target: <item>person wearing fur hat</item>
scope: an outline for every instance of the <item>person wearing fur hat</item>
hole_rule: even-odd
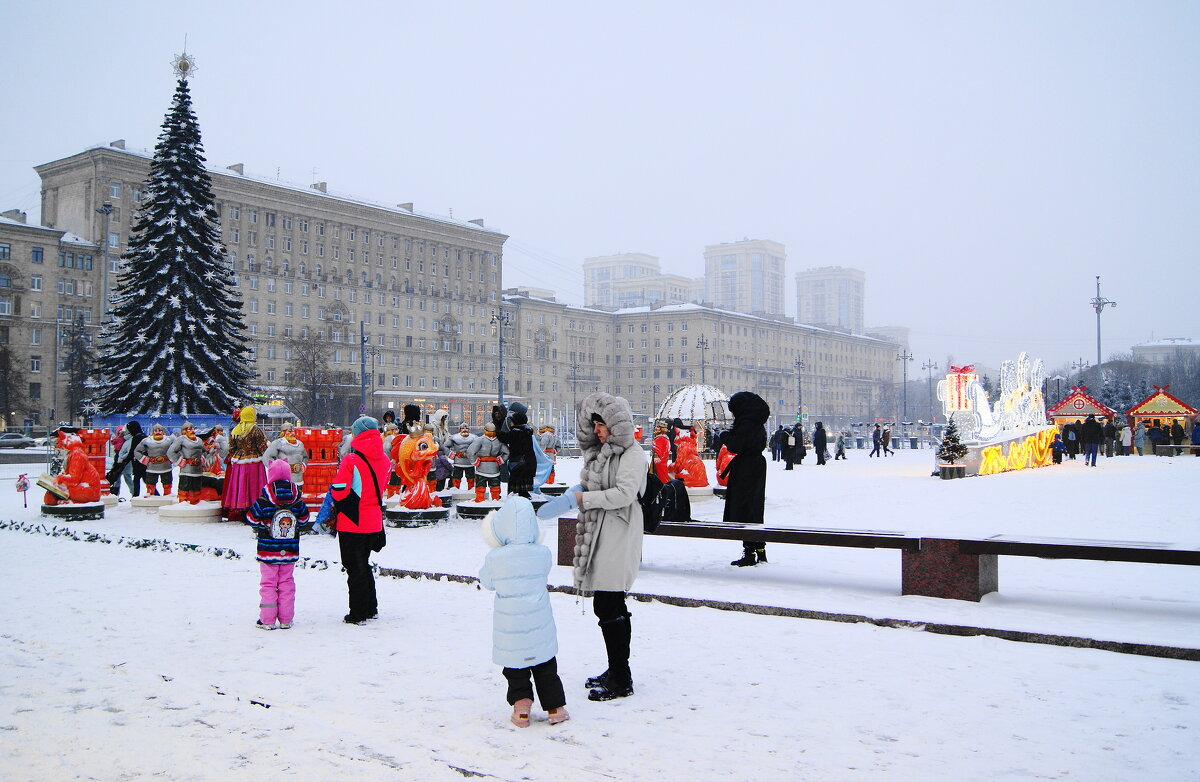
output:
[[[509,470],[508,493],[528,497],[532,490],[537,466],[537,460],[534,452],[535,442],[532,429],[528,424],[527,408],[519,402],[515,402],[510,405],[506,417],[504,406],[493,407],[493,422],[497,427],[497,437],[508,449],[508,466]]]
[[[150,496],[158,495],[156,484],[161,483],[163,487],[162,496],[170,495],[172,488],[172,462],[168,455],[173,438],[168,435],[164,426],[155,423],[152,427],[150,436],[139,443],[134,450],[134,456],[145,468],[144,482]]]
[[[579,485],[567,491],[579,509],[573,576],[575,588],[593,594],[593,609],[601,629],[607,653],[608,670],[587,680],[590,701],[605,701],[633,695],[633,681],[629,664],[631,637],[630,615],[625,597],[635,581],[641,562],[643,534],[642,510],[638,498],[645,489],[649,464],[645,453],[635,440],[631,409],[626,399],[595,391],[580,401],[577,411],[577,437],[583,458]]]
[[[496,593],[493,616],[493,662],[499,665],[508,684],[506,701],[514,708],[510,720],[518,727],[529,727],[535,686],[543,710],[548,711],[548,722],[553,725],[567,720],[565,691],[557,672],[557,638],[553,612],[546,585],[553,561],[550,549],[541,543],[542,531],[529,499],[511,493],[501,507],[483,519],[482,533],[490,548],[479,574],[480,587]]]
[[[145,466],[134,457],[133,453],[137,446],[147,436],[143,431],[139,423],[135,420],[131,420],[125,425],[128,435],[116,459],[123,465],[122,473],[132,497],[140,496],[142,482],[145,472]],[[123,469],[126,465],[130,468],[127,472]]]
[[[293,626],[295,594],[294,567],[299,558],[299,538],[301,531],[310,528],[309,511],[296,484],[289,479],[292,474],[291,466],[285,459],[271,461],[266,471],[267,482],[260,495],[248,510],[245,521],[257,532],[257,559],[260,569],[260,612],[256,627],[266,630],[283,629],[289,629]]]
[[[291,472],[291,480],[302,489],[304,481],[304,471],[308,465],[309,456],[304,444],[296,437],[294,425],[290,423],[283,423],[280,429],[280,437],[270,443],[263,456],[264,462],[269,463],[280,458],[288,462]]]
[[[552,485],[555,481],[555,473],[557,452],[561,449],[561,441],[552,425],[544,424],[540,427],[537,439],[538,445],[546,455],[550,461],[552,466],[549,474],[545,482]]]
[[[382,547],[383,511],[382,483],[390,467],[389,459],[383,452],[378,422],[372,417],[364,416],[357,419],[351,427],[351,447],[340,463],[329,492],[334,505],[332,520],[338,539],[342,563],[346,571],[349,596],[349,612],[344,618],[344,622],[359,625],[377,616],[378,606],[374,579],[369,560],[371,551]]]
[[[223,493],[225,472],[224,462],[228,455],[227,443],[221,433],[222,426],[216,425],[211,429],[198,435],[204,443],[199,499],[205,501],[219,501]]]
[[[177,492],[178,502],[194,504],[199,503],[202,484],[202,476],[204,471],[203,458],[205,447],[204,440],[197,436],[194,425],[189,422],[184,422],[181,427],[181,434],[174,439],[168,451],[168,459],[179,466],[179,483]]]
[[[497,439],[496,424],[489,423],[484,426],[484,434],[473,441],[467,451],[467,458],[475,467],[475,502],[484,502],[486,492],[490,487],[491,499],[500,500],[500,466],[508,456],[508,449]]]
[[[733,426],[722,435],[722,446],[734,456],[721,473],[727,478],[727,492],[722,521],[749,524],[764,524],[765,489],[767,465],[763,452],[767,446],[766,424],[771,412],[766,401],[748,390],[734,393],[727,406],[734,417]],[[742,557],[729,563],[734,566],[749,566],[767,562],[764,541],[745,541]]]
[[[457,434],[450,435],[443,443],[443,447],[452,462],[452,474],[450,484],[456,489],[460,488],[460,484],[465,475],[467,491],[474,490],[475,484],[475,469],[473,460],[468,457],[468,450],[477,437],[470,433],[470,428],[464,422],[459,428]]]
[[[251,405],[245,405],[238,414],[239,422],[231,432],[228,455],[228,467],[222,500],[222,516],[230,521],[244,521],[248,509],[258,497],[266,481],[266,472],[262,459],[268,444],[262,429],[256,425],[256,409]]]

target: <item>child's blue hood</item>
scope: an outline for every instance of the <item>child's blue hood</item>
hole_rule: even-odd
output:
[[[501,507],[483,520],[482,533],[490,546],[495,547],[512,544],[528,544],[540,542],[542,532],[530,500],[519,495],[510,494]]]

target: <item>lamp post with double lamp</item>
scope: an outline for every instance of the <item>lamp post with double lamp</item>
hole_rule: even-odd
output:
[[[934,410],[932,386],[932,371],[939,369],[938,364],[932,360],[928,360],[922,364],[922,369],[928,371],[929,406],[929,422],[932,426],[934,419]]]
[[[802,423],[803,406],[802,399],[802,371],[806,368],[806,364],[798,355],[794,361],[794,367],[796,372],[797,386],[797,398],[796,423]]]
[[[366,415],[367,364],[371,365],[372,387],[374,383],[374,365],[375,357],[380,353],[379,349],[370,344],[370,335],[365,332],[365,321],[360,321],[360,415]]]
[[[512,324],[510,315],[502,310],[492,313],[490,322],[496,330],[498,336],[499,358],[497,382],[498,404],[504,406],[504,329]]]
[[[907,411],[907,368],[908,362],[913,361],[914,357],[905,349],[903,352],[897,355],[897,360],[901,362],[902,366],[902,397],[903,401],[901,426],[904,427],[908,420]]]
[[[701,351],[701,384],[706,386],[705,367],[705,361],[706,351],[710,344],[702,333],[696,341],[696,345]]]
[[[1072,362],[1072,369],[1077,370],[1077,385],[1082,385],[1082,371],[1090,366],[1090,364],[1081,358],[1078,361]]]
[[[107,323],[109,311],[109,292],[108,283],[109,261],[108,251],[109,247],[109,236],[110,218],[114,211],[113,205],[109,202],[104,202],[101,207],[94,210],[103,217],[102,236],[101,242],[102,250],[102,281],[103,297],[101,319],[103,323]]]

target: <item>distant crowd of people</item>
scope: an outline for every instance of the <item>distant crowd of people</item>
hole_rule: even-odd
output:
[[[1052,446],[1054,464],[1062,463],[1063,457],[1074,461],[1081,453],[1089,466],[1094,466],[1101,451],[1107,457],[1130,455],[1153,455],[1164,456],[1181,455],[1188,446],[1195,456],[1200,456],[1200,428],[1188,419],[1148,419],[1138,423],[1118,425],[1110,418],[1098,419],[1094,413],[1063,425]]]

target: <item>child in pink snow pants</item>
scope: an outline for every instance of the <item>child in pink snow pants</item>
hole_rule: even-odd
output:
[[[257,627],[267,630],[286,629],[292,627],[294,616],[295,584],[293,571],[299,556],[299,538],[301,531],[310,528],[309,509],[300,496],[296,485],[290,481],[291,470],[286,460],[275,460],[267,468],[267,484],[256,501],[247,511],[246,521],[258,534],[257,559],[260,564],[260,611]]]

